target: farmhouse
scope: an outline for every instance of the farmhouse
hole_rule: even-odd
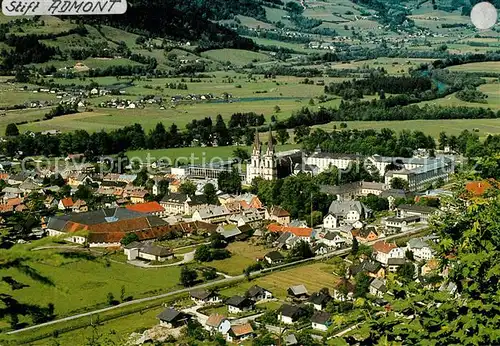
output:
[[[278,320],[286,324],[292,324],[298,320],[299,318],[305,314],[305,312],[301,307],[293,305],[285,304],[284,304],[279,308]]]
[[[236,342],[238,343],[244,340],[248,339],[254,335],[254,331],[251,324],[250,323],[246,323],[244,324],[237,325],[231,326],[231,327],[227,335],[227,340],[230,342]]]
[[[271,251],[264,256],[264,259],[270,264],[277,264],[283,262],[284,258],[284,256],[280,253],[276,251]]]
[[[210,205],[206,207],[195,211],[192,216],[192,221],[202,221],[210,223],[218,223],[225,222],[226,220],[231,214],[225,207],[221,206]]]
[[[216,293],[202,289],[201,290],[197,290],[193,291],[190,292],[190,296],[193,301],[198,304],[213,304],[221,302],[220,298]]]
[[[231,323],[230,322],[224,315],[218,314],[213,314],[208,317],[208,318],[205,323],[205,329],[206,329],[212,333],[222,333],[220,334],[226,335],[231,327]]]
[[[314,309],[317,310],[321,310],[325,309],[327,304],[331,301],[332,297],[327,293],[323,292],[315,292],[309,297],[308,302],[309,304],[313,305]]]
[[[162,262],[174,258],[174,254],[170,249],[160,246],[154,244],[150,242],[133,242],[124,247],[124,253],[129,261],[137,259],[137,258],[152,261],[157,261]]]
[[[375,227],[371,226],[370,226],[357,230],[352,230],[351,233],[354,238],[355,236],[357,240],[361,242],[368,242],[373,241],[379,238],[379,235]]]
[[[176,193],[172,192],[167,194],[161,199],[160,204],[164,209],[166,214],[177,215],[191,215],[197,210],[207,206],[207,204],[203,202],[199,196],[189,196],[185,194],[181,193]]]
[[[328,232],[322,237],[320,237],[319,241],[326,245],[330,248],[340,248],[345,245],[346,241],[346,239],[341,236],[339,232]]]
[[[330,317],[331,319],[331,314],[327,312],[321,311],[316,311],[311,318],[312,326],[313,329],[321,331],[326,332],[331,324]]]
[[[245,296],[257,302],[263,300],[272,299],[273,296],[271,292],[259,286],[255,285],[250,288],[247,291]]]
[[[71,210],[72,207],[74,203],[72,198],[71,197],[67,197],[60,200],[58,204],[58,209],[61,210]]]
[[[185,325],[190,318],[190,316],[171,308],[167,308],[156,317],[160,320],[160,325],[169,328],[176,328],[180,326]]]
[[[254,309],[254,304],[255,304],[252,300],[244,297],[238,296],[233,296],[226,301],[226,305],[228,306],[228,312],[231,313],[235,314]]]

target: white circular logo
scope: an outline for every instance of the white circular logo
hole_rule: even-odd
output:
[[[496,24],[498,15],[496,8],[491,3],[487,2],[480,2],[473,7],[471,11],[471,20],[475,27],[481,30],[486,30],[492,28]]]

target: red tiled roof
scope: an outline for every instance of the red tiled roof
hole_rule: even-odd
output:
[[[3,204],[0,204],[0,213],[4,213],[11,212],[15,209],[14,208],[12,205]]]
[[[254,331],[250,323],[244,323],[246,324],[236,325],[232,326],[231,329],[235,336],[240,336],[249,334],[254,332]]]
[[[22,203],[23,201],[23,199],[21,198],[10,198],[12,199],[8,199],[6,205],[11,206],[16,206]]]
[[[277,224],[271,224],[267,227],[268,231],[269,231],[273,233],[277,232],[282,233],[289,232],[293,234],[298,237],[311,237],[313,229],[311,228],[296,227],[284,226]]]
[[[74,203],[71,197],[67,197],[69,198],[65,198],[61,200],[62,205],[66,208],[68,208],[72,207]]]
[[[7,173],[0,173],[0,180],[7,180],[9,178],[9,174]]]
[[[149,213],[162,212],[165,210],[164,209],[158,202],[154,201],[152,202],[148,202],[144,203],[134,204],[126,206],[127,209],[130,210],[139,212],[144,213]]]
[[[468,182],[466,185],[466,190],[476,196],[480,196],[484,194],[487,190],[491,188],[493,186],[486,180],[482,181],[478,181]]]
[[[213,327],[218,327],[224,319],[226,319],[227,318],[223,315],[219,314],[213,314],[209,316],[206,322],[206,325]]]
[[[384,241],[377,241],[373,246],[373,250],[374,250],[377,252],[388,253],[393,249],[397,248],[397,245],[394,243],[388,243]]]

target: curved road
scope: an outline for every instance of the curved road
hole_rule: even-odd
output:
[[[134,300],[105,308],[71,316],[43,323],[20,329],[8,332],[9,335],[15,334],[55,324],[109,311],[134,304],[142,303],[168,297],[174,295],[181,293],[186,293],[192,290],[203,288],[207,288],[216,285],[227,283],[234,281],[242,280],[246,277],[242,274],[240,275],[211,282],[158,295]],[[250,275],[253,276],[263,274],[284,268],[312,261],[325,259],[332,256],[349,254],[351,247],[344,249],[298,261],[284,264],[254,272]],[[427,228],[427,224],[403,233],[393,235],[382,239],[383,240],[390,240],[418,233]],[[366,245],[372,245],[378,240],[366,243]]]

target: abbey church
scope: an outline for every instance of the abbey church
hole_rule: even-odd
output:
[[[271,130],[269,130],[269,135],[266,152],[264,154],[261,149],[261,145],[259,137],[259,134],[256,130],[255,137],[251,158],[251,162],[248,164],[247,169],[246,179],[248,184],[252,184],[251,183],[255,177],[260,177],[267,180],[272,180],[277,178],[277,166],[274,141]]]

